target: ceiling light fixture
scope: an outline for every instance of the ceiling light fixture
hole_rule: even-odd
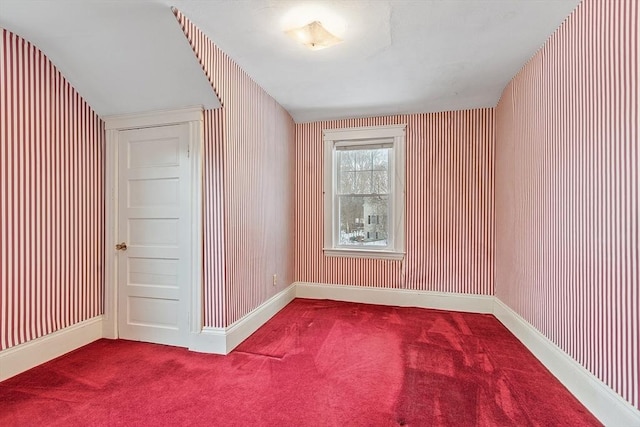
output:
[[[319,21],[314,21],[301,27],[289,30],[285,32],[289,36],[300,42],[312,50],[319,50],[333,46],[343,41],[343,40],[326,30]]]

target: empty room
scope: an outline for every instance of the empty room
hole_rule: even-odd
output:
[[[245,426],[640,426],[640,280],[639,5],[637,0],[0,0],[0,426],[232,425]]]

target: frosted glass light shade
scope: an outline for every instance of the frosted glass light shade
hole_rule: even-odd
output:
[[[301,27],[286,31],[286,34],[305,45],[312,50],[318,50],[333,46],[343,41],[342,40],[325,29],[319,21],[314,21]]]

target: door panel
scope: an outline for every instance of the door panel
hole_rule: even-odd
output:
[[[178,276],[177,268],[178,264],[177,260],[173,259],[145,258],[130,258],[128,271],[129,275],[128,279],[129,283],[135,283],[141,286],[151,286],[177,288],[179,287],[177,282]]]
[[[138,246],[143,245],[147,247],[152,246],[158,246],[166,248],[178,248],[179,242],[179,218],[173,218],[162,219],[156,218],[137,218],[135,219],[129,219],[128,226],[128,240],[130,244]],[[141,214],[140,210],[133,210],[132,208],[133,213]]]
[[[189,256],[190,250],[190,191],[189,187],[190,165],[188,157],[189,127],[185,124],[124,131],[119,132],[119,241],[127,244],[126,250],[119,251],[119,278],[118,318],[119,334],[120,338],[182,346],[187,346],[188,330],[190,283]]]
[[[174,178],[166,179],[157,178],[153,179],[129,181],[129,207],[158,206],[176,206],[179,202],[179,180]]]

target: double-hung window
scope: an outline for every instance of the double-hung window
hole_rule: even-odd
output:
[[[338,256],[401,259],[404,255],[405,179],[405,125],[324,130],[324,254],[330,256]]]

